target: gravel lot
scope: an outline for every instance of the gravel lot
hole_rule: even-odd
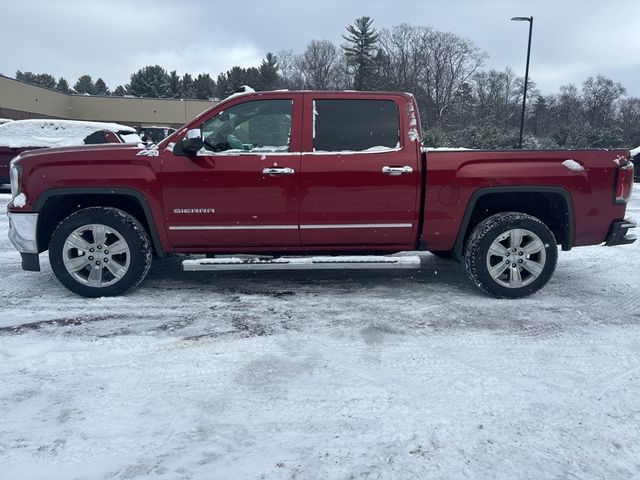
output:
[[[5,208],[11,197],[0,195],[0,479],[129,479],[380,478],[389,479],[640,478],[640,243],[616,248],[590,247],[561,252],[557,272],[545,290],[527,299],[513,301],[489,299],[470,285],[460,265],[424,254],[422,270],[414,272],[335,272],[183,273],[179,256],[156,261],[142,288],[124,297],[85,299],[71,294],[57,282],[43,253],[41,273],[22,272],[18,255],[8,243]],[[627,213],[640,221],[640,191],[637,187]]]

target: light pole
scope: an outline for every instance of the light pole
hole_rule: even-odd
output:
[[[529,65],[530,58],[531,44],[533,21],[533,16],[528,17],[512,17],[511,20],[514,21],[525,21],[529,22],[529,32],[526,65],[524,85],[523,98],[521,118],[520,126],[519,143],[519,149],[522,149],[522,144],[524,123],[525,115],[526,101],[528,81]]]

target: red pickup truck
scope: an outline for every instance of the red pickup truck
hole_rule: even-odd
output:
[[[463,261],[471,280],[484,291],[499,297],[522,297],[538,290],[548,281],[556,266],[558,250],[603,243],[609,246],[631,243],[636,239],[626,232],[636,225],[624,217],[632,186],[633,167],[627,150],[575,151],[425,151],[421,148],[419,115],[413,95],[400,93],[279,91],[235,95],[207,111],[158,144],[144,147],[124,145],[50,149],[23,153],[11,163],[12,202],[8,206],[10,240],[21,254],[24,270],[39,271],[39,253],[48,249],[50,265],[58,279],[72,291],[88,297],[119,295],[138,285],[146,275],[153,257],[174,253],[201,255],[183,262],[184,270],[335,268],[420,268],[419,256],[394,255],[402,251],[424,250]]]

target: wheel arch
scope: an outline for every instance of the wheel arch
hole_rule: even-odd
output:
[[[500,212],[515,211],[528,214],[538,218],[550,228],[556,238],[557,243],[562,245],[563,250],[569,250],[573,247],[574,231],[574,212],[570,193],[562,187],[542,186],[505,186],[501,187],[487,187],[476,190],[472,195],[467,205],[456,239],[453,251],[455,258],[462,259],[466,241],[477,224],[492,215]]]
[[[44,191],[36,200],[34,204],[34,210],[40,213],[37,230],[37,244],[41,252],[47,250],[53,232],[60,221],[76,211],[89,207],[111,207],[118,208],[135,217],[145,228],[151,239],[155,256],[161,257],[165,256],[151,209],[144,195],[137,190],[122,188],[61,188]]]

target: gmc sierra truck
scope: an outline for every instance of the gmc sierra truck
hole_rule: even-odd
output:
[[[184,270],[292,269],[311,268],[420,268],[420,256],[396,253],[422,250],[463,261],[473,284],[496,297],[519,298],[541,289],[554,272],[559,250],[603,243],[608,246],[632,243],[636,239],[627,231],[636,225],[624,216],[632,187],[633,169],[628,150],[571,151],[424,151],[421,146],[421,126],[414,96],[403,93],[281,91],[237,94],[211,108],[158,144],[57,148],[21,153],[11,163],[12,202],[8,205],[9,237],[22,257],[22,268],[39,271],[39,254],[47,249],[53,274],[71,291],[89,297],[120,295],[138,285],[146,276],[153,258],[173,254],[199,254],[182,262]]]

